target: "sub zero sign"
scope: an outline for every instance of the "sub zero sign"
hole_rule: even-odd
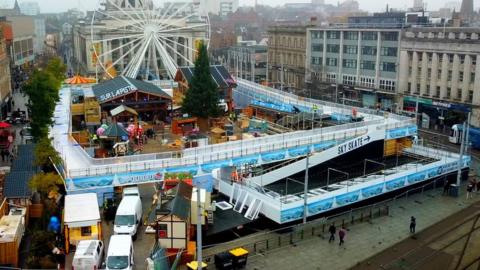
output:
[[[361,137],[348,142],[338,146],[338,154],[344,154],[348,152],[356,149],[364,145],[364,144],[369,142],[371,138],[367,135],[366,137]]]

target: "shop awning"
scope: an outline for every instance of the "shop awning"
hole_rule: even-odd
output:
[[[82,84],[86,84],[95,83],[96,81],[95,79],[91,78],[83,77],[79,75],[75,75],[77,76],[74,76],[65,80],[65,83],[68,84],[77,85]]]

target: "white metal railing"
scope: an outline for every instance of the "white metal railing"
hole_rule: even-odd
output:
[[[74,177],[106,174],[189,165],[195,165],[237,157],[261,153],[299,146],[318,143],[334,139],[363,133],[367,131],[369,126],[375,126],[379,129],[385,128],[390,129],[407,126],[415,123],[410,118],[389,114],[390,118],[398,117],[397,121],[388,121],[384,118],[376,117],[372,120],[352,123],[324,128],[320,128],[274,135],[247,140],[243,140],[176,151],[159,153],[134,155],[130,156],[109,158],[93,158],[87,154],[83,148],[78,147],[89,164],[88,168],[77,168],[69,170],[69,175]],[[300,106],[311,107],[315,104],[323,105],[344,114],[350,114],[353,107],[315,100],[307,101],[298,99],[299,97],[276,89],[263,86],[239,79],[239,86],[243,89],[247,89],[252,93],[260,91],[263,95],[286,104],[295,104]],[[362,108],[357,109],[368,114],[374,114],[375,111]]]

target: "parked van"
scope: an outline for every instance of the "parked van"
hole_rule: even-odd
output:
[[[114,234],[126,234],[131,235],[134,241],[136,238],[137,230],[141,223],[142,215],[142,206],[141,202],[140,197],[136,196],[125,196],[120,203],[117,209],[114,224]]]
[[[138,186],[128,186],[123,188],[123,196],[136,196],[140,197],[140,195],[139,191]]]
[[[127,235],[112,235],[110,238],[108,250],[105,265],[106,270],[132,270],[134,263],[134,255],[133,244],[131,236]]]
[[[100,269],[103,256],[104,252],[104,246],[102,241],[98,240],[81,240],[77,245],[72,264],[72,270],[95,270]]]

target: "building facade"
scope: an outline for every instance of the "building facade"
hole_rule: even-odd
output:
[[[426,127],[440,128],[463,121],[469,111],[473,111],[472,122],[473,126],[480,126],[480,63],[480,30],[476,28],[439,28],[413,28],[404,30],[402,40],[400,54],[400,63],[398,91],[403,98],[403,109],[413,111],[418,105],[422,118],[422,125]]]
[[[399,62],[398,58],[401,39],[401,29],[375,29],[367,28],[363,29],[351,28],[313,28],[307,30],[307,54],[306,71],[307,81],[323,82],[331,84],[338,88],[349,92],[348,97],[339,97],[351,99],[359,105],[366,107],[389,110],[396,110],[396,93],[398,82],[397,74]],[[338,95],[335,100],[339,99]]]
[[[15,66],[32,65],[35,59],[34,49],[35,31],[35,26],[34,17],[30,16],[7,16],[6,20],[10,22],[12,27],[13,39],[12,43],[9,49],[12,63],[14,67]]]
[[[40,7],[38,3],[39,2],[21,2],[19,5],[21,12],[21,14],[31,16],[36,16],[40,14]]]
[[[260,83],[264,83],[266,79],[267,51],[267,47],[263,45],[251,45],[245,44],[228,48],[220,61],[226,66],[231,74],[235,74],[236,77]]]
[[[306,32],[307,26],[273,26],[268,29],[268,49],[267,47],[268,57],[267,61],[268,63],[268,75],[267,82],[274,87],[284,90],[297,91],[303,89],[305,82],[305,70],[306,48]]]
[[[46,38],[46,28],[45,19],[42,17],[36,16],[38,17],[34,17],[35,36],[34,39],[34,54],[39,55],[43,54],[44,50],[44,45]]]
[[[12,90],[11,86],[10,63],[9,57],[8,56],[6,40],[3,25],[0,26],[1,31],[0,40],[0,102],[1,106],[0,115],[1,119],[5,119],[7,112],[11,110],[11,94]]]

